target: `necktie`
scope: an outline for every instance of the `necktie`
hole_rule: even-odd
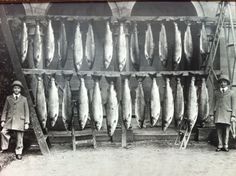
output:
[[[15,96],[16,101],[18,98],[18,96]]]

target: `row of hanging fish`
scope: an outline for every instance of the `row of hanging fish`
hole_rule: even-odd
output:
[[[65,24],[61,22],[58,39],[55,38],[51,20],[48,21],[45,39],[45,53],[43,52],[43,43],[40,25],[37,21],[34,38],[34,60],[36,69],[39,66],[43,59],[44,53],[45,55],[45,62],[48,68],[56,53],[58,57],[61,65],[63,68],[66,64],[68,49],[68,44]],[[127,43],[126,32],[126,27],[124,23],[120,23],[117,45],[117,53],[118,67],[121,72],[126,66],[127,57],[128,59],[129,57],[133,65],[136,70],[139,70],[141,61],[137,26],[136,22],[133,25],[133,30],[131,30],[129,43]],[[85,59],[90,69],[92,69],[95,59],[96,48],[93,28],[92,24],[88,24],[88,30],[86,34],[85,49],[83,51],[82,33],[81,35],[80,24],[78,21],[75,28],[73,46],[73,56],[75,69],[79,71],[83,63],[83,59]],[[182,57],[182,49],[189,66],[192,62],[193,54],[193,43],[190,24],[188,24],[184,35],[184,40],[181,39],[181,33],[176,22],[174,22],[175,42],[173,60],[175,69],[181,61]],[[113,39],[113,34],[110,27],[110,24],[107,20],[106,24],[104,40],[104,66],[106,69],[109,67],[113,57],[114,44]],[[154,52],[155,46],[152,28],[150,23],[148,23],[145,33],[144,50],[144,55],[149,65],[152,65],[154,60]],[[159,58],[163,66],[166,67],[168,63],[168,45],[165,25],[162,22],[159,34],[159,40],[158,44],[159,52]],[[21,45],[21,58],[22,64],[26,59],[28,48],[28,30],[25,22],[23,22]],[[200,34],[200,53],[203,55],[208,53],[209,46],[206,30],[203,22]]]

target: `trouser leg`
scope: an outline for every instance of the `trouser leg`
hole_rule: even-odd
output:
[[[23,138],[24,132],[18,131],[16,131],[17,140],[16,143],[15,153],[18,154],[22,154],[23,148]]]
[[[224,133],[225,131],[224,138],[224,148],[228,148],[229,135],[230,129],[230,125],[225,125]]]
[[[222,136],[223,138],[223,132],[222,125],[218,124],[216,124],[217,135],[218,139],[218,148],[222,148],[223,146],[223,141]]]
[[[9,134],[9,130],[5,128],[4,127],[1,131],[1,149],[3,150],[7,150],[9,145],[10,138],[11,136]]]

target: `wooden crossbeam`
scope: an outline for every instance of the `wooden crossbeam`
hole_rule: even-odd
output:
[[[33,102],[30,95],[26,80],[21,67],[20,61],[15,45],[7,18],[4,6],[2,5],[0,5],[0,15],[2,23],[1,26],[3,34],[8,50],[14,71],[16,74],[17,79],[19,79],[22,83],[24,87],[24,91],[28,100],[30,111],[31,122],[39,145],[41,151],[43,155],[49,154],[50,152],[45,138],[37,117],[35,109],[33,105]]]
[[[121,71],[123,72],[115,71],[81,71],[77,72],[73,70],[58,70],[40,69],[22,69],[23,73],[27,75],[34,74],[47,74],[49,75],[54,74],[58,75],[67,74],[73,74],[75,77],[78,73],[78,75],[82,75],[86,74],[88,76],[95,75],[108,76],[112,76],[119,77],[122,75],[129,75],[129,74],[134,77],[135,76],[149,76],[149,74],[154,74],[156,73],[158,77],[162,76],[163,75],[169,75],[178,76],[176,75],[188,76],[191,74],[201,75],[205,75],[206,73],[205,71],[197,70],[199,71],[194,70],[182,71],[137,71],[139,72],[131,71]],[[219,70],[215,70],[215,72],[217,75],[221,73],[221,71]]]

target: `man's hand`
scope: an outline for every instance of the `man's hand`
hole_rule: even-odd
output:
[[[236,122],[236,120],[235,116],[231,116],[231,122]]]
[[[1,127],[4,127],[5,123],[3,120],[1,123]]]
[[[25,130],[29,129],[29,124],[25,124]]]

